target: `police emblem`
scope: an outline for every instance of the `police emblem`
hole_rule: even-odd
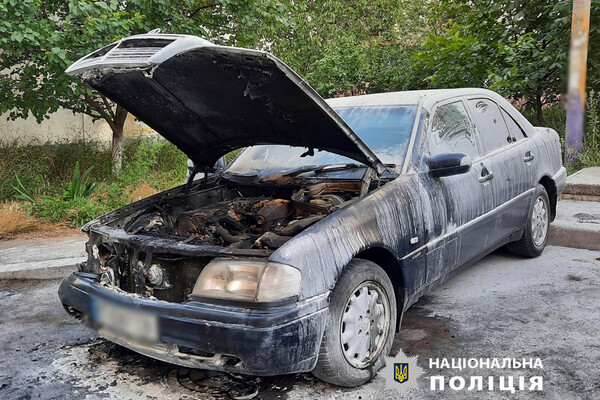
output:
[[[400,349],[394,357],[386,357],[386,364],[380,373],[385,380],[385,389],[396,390],[402,396],[412,390],[418,388],[418,379],[426,372],[418,364],[418,356],[409,357]]]
[[[407,363],[394,363],[394,380],[399,383],[403,383],[409,380],[409,364]]]

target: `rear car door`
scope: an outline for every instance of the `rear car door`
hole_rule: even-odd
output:
[[[521,144],[517,138],[517,133],[513,134],[510,130],[501,109],[495,101],[485,97],[467,98],[468,109],[478,130],[483,152],[481,159],[488,167],[492,176],[490,180],[493,188],[493,209],[490,216],[493,222],[494,229],[490,230],[488,238],[490,245],[497,243],[519,229],[523,216],[526,215],[527,199],[519,196],[522,192],[522,182],[529,172],[525,170],[525,163],[517,155],[520,151]]]
[[[515,186],[515,196],[521,195],[533,187],[535,182],[538,159],[536,159],[535,149],[531,139],[527,137],[525,131],[511,114],[501,106],[501,112],[508,127],[512,140],[512,145],[510,146],[511,158],[514,158],[514,162],[520,172],[515,178],[514,182]]]
[[[424,158],[447,153],[463,153],[469,155],[473,161],[471,170],[464,174],[442,177],[434,177],[429,174],[426,165],[421,164],[421,174],[423,205],[429,209],[423,211],[427,218],[425,224],[427,239],[427,281],[431,282],[475,256],[484,249],[487,243],[487,230],[479,218],[492,209],[492,187],[487,178],[488,170],[485,164],[477,161],[480,157],[480,148],[476,131],[468,115],[464,101],[458,97],[438,104],[433,108],[423,150]]]

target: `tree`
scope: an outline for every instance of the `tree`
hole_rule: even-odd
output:
[[[557,101],[559,94],[564,91],[565,77],[567,73],[572,1],[561,0],[553,2],[538,0],[515,2],[511,0],[451,0],[434,4],[432,14],[442,28],[439,32],[432,33],[426,40],[423,51],[415,56],[416,66],[428,71],[427,83],[433,87],[487,86],[515,99],[526,99],[526,105],[535,109],[539,123],[544,124],[543,105]],[[600,3],[596,2],[593,13],[598,14]],[[591,26],[594,31],[598,30],[598,26]]]
[[[22,118],[32,115],[40,122],[58,109],[63,108],[106,121],[112,130],[113,171],[118,173],[121,167],[121,151],[124,125],[128,112],[81,82],[78,78],[67,76],[63,71],[80,57],[121,38],[159,28],[169,32],[199,35],[216,43],[252,47],[260,46],[288,23],[287,15],[294,9],[293,0],[154,0],[112,0],[106,1],[84,0],[0,0],[0,113],[8,112],[11,119]]]
[[[292,22],[274,38],[270,48],[274,54],[281,58],[302,76],[324,97],[339,95],[358,94],[409,89],[422,82],[417,71],[411,69],[411,55],[418,50],[429,26],[424,0],[413,1],[407,0],[311,0],[302,2],[302,8],[290,17]]]

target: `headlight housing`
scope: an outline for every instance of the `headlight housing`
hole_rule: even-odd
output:
[[[284,264],[246,260],[214,259],[202,271],[195,284],[192,295],[203,297],[252,302],[272,302],[298,296],[301,284],[301,272],[297,269]]]

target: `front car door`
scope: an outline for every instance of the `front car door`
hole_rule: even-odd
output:
[[[488,176],[489,171],[484,162],[480,160],[480,147],[477,133],[467,113],[465,102],[459,97],[435,105],[431,112],[430,122],[421,149],[424,158],[420,163],[420,177],[425,231],[427,243],[427,283],[431,283],[474,257],[485,249],[487,245],[488,228],[482,218],[492,208],[493,189]],[[472,158],[472,167],[468,173],[444,177],[432,177],[425,163],[427,157],[447,153],[464,153]]]

